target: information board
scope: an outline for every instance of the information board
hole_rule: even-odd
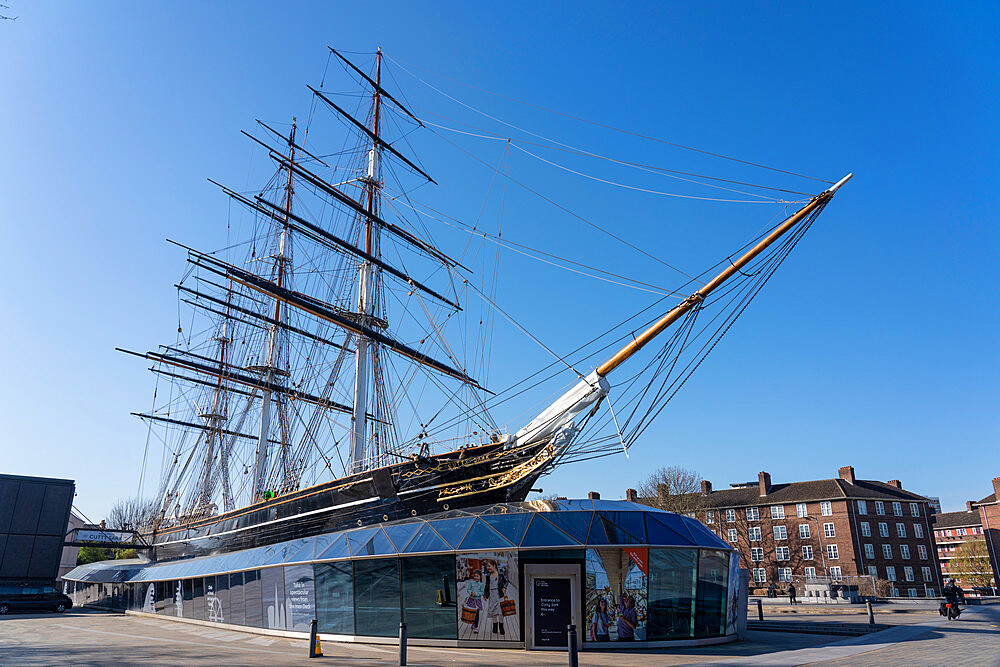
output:
[[[538,647],[566,647],[568,643],[567,636],[567,627],[572,621],[572,580],[567,577],[537,577],[532,580],[533,590],[533,613],[534,644]]]

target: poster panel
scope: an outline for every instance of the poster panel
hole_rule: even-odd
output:
[[[728,586],[727,595],[728,599],[725,634],[728,635],[736,633],[739,602],[739,581],[740,573],[738,553],[731,553],[730,558],[728,576]]]
[[[649,557],[648,548],[633,548],[607,547],[587,550],[586,565],[586,612],[587,622],[585,641],[642,641],[646,640],[648,567]]]
[[[510,550],[459,554],[456,558],[456,575],[459,610],[458,621],[458,638],[464,640],[491,641],[521,641],[520,633],[521,621],[520,596],[517,588],[519,577],[516,551]]]
[[[315,615],[315,604],[313,568],[311,564],[302,564],[284,567],[285,583],[285,597],[287,630],[292,630],[309,632],[311,621]]]

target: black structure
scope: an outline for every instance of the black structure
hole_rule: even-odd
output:
[[[61,553],[75,493],[75,482],[71,480],[5,475],[0,475],[0,583],[54,582],[58,574]]]

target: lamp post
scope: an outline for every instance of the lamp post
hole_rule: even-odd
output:
[[[824,572],[824,576],[829,577],[829,570],[826,561],[826,554],[822,539],[822,533],[820,530],[820,526],[818,517],[807,515],[805,517],[807,521],[811,520],[816,522],[817,536],[820,546]]]

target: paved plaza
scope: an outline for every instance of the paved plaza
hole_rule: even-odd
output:
[[[324,659],[307,659],[307,642],[144,617],[76,610],[62,615],[13,615],[0,618],[0,665],[102,665],[157,664],[184,665],[396,665],[398,652],[395,646],[324,643]],[[780,632],[750,632],[747,641],[695,649],[665,649],[634,652],[590,651],[580,654],[580,665],[599,667],[708,664],[717,665],[941,665],[1000,665],[1000,605],[967,608],[960,620],[949,622],[926,611],[896,614],[878,621],[895,625],[891,629],[862,637],[848,638]],[[527,652],[514,650],[449,649],[410,646],[408,664],[415,666],[493,665],[497,666],[566,665],[566,654],[555,652]],[[857,615],[838,613],[823,618],[823,622],[857,621]]]

